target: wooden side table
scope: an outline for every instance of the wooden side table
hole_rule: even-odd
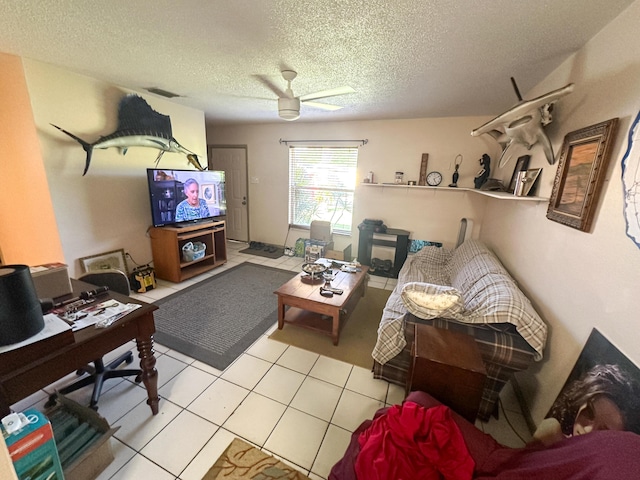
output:
[[[480,354],[474,338],[468,335],[427,325],[415,324],[415,335],[406,386],[406,393],[415,390],[425,391],[471,422],[475,422],[487,374]]]

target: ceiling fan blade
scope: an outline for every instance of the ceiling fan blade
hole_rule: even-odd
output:
[[[271,80],[268,76],[262,75],[256,74],[258,75],[253,75],[257,80],[274,93],[280,98],[283,97],[287,97],[285,91],[280,88],[275,84]]]
[[[305,106],[309,106],[325,110],[333,111],[338,110],[343,108],[343,106],[334,105],[316,102],[310,101],[302,101],[302,102]]]
[[[352,87],[345,86],[304,95],[300,97],[301,101],[305,102],[309,100],[314,100],[329,97],[347,94],[354,93],[356,92]]]

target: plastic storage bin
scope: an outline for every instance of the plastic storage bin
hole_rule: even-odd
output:
[[[189,262],[204,258],[206,250],[206,245],[201,242],[187,242],[182,248],[182,253],[184,262]]]

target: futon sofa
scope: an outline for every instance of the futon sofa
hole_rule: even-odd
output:
[[[480,241],[469,239],[453,250],[429,246],[408,257],[399,273],[398,282],[386,303],[379,326],[377,342],[372,353],[374,378],[383,379],[404,386],[407,380],[415,323],[422,323],[460,332],[473,336],[479,348],[487,373],[478,415],[479,420],[486,421],[496,412],[499,392],[515,372],[526,369],[534,362],[542,359],[547,333],[547,327],[497,257]]]
[[[640,435],[627,431],[602,430],[566,438],[546,447],[540,444],[533,444],[520,448],[510,448],[502,445],[429,395],[419,391],[411,393],[402,404],[378,410],[372,420],[365,420],[353,433],[345,454],[332,468],[327,480],[351,480],[412,478],[426,480],[443,478],[461,480],[471,479],[482,480],[548,479],[561,480],[637,480],[640,469]]]

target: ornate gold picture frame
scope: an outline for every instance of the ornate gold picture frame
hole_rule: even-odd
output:
[[[597,205],[606,171],[617,125],[618,119],[614,118],[579,130],[568,133],[564,140],[547,213],[547,218],[573,228],[583,231],[589,231]]]

